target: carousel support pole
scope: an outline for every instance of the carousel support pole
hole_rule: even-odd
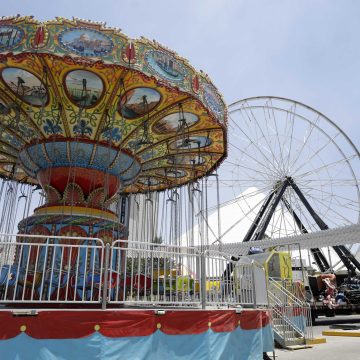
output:
[[[203,250],[200,255],[201,262],[200,269],[200,281],[201,297],[201,301],[202,309],[206,309],[206,264],[205,253]]]
[[[102,309],[105,310],[106,310],[107,301],[108,287],[108,271],[109,267],[110,251],[110,245],[111,244],[107,243],[105,249],[105,257],[104,276],[103,290],[102,303]]]

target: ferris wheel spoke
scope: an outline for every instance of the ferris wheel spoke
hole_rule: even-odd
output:
[[[295,173],[301,169],[302,167],[308,163],[317,156],[318,156],[319,153],[332,143],[333,143],[334,139],[341,133],[337,133],[335,136],[330,139],[321,147],[313,153],[311,157],[310,157],[299,166],[293,170],[293,173]]]
[[[268,225],[268,227],[267,231],[270,231],[270,237],[273,238],[274,238],[276,234],[277,224],[276,217],[274,213],[271,219],[271,221],[269,225],[270,225],[270,230]]]
[[[266,163],[273,163],[264,153],[261,149],[261,147],[250,138],[237,124],[236,125],[238,129],[247,139],[258,151],[262,156],[264,159]],[[233,146],[235,145],[233,144],[232,144]]]
[[[241,200],[245,200],[249,198],[253,198],[255,196],[259,194],[267,195],[267,193],[263,194],[266,189],[257,189],[255,190],[254,190],[245,194],[241,194],[238,196],[239,197],[233,198],[224,202],[220,203],[221,206],[226,206],[232,204],[241,202],[239,201]],[[209,209],[208,207],[208,211],[211,211],[217,208],[215,207],[210,207]],[[270,190],[270,186],[268,189],[269,190]]]
[[[244,161],[238,160],[240,161],[235,162],[228,160],[227,161],[227,165],[230,165],[232,169],[232,171],[235,167],[235,169],[239,168],[248,170],[254,173],[256,173],[264,175],[264,178],[267,178],[269,174],[264,171],[258,171],[255,169],[251,167],[244,165]],[[233,170],[232,172],[233,174]],[[265,168],[264,169],[265,171]]]
[[[332,212],[332,213],[336,215],[340,218],[347,224],[351,224],[351,221],[342,215],[342,214],[330,207],[330,208],[327,209]],[[308,197],[312,198],[313,201],[318,202],[324,206],[327,207],[327,204],[323,202],[324,201],[320,199],[313,196],[307,193]],[[327,217],[327,219],[331,221],[331,218]]]
[[[241,157],[243,158],[237,159],[237,163],[249,162],[248,166],[252,166],[250,170],[258,172],[259,170],[254,163],[255,161],[260,167],[260,169],[262,169],[266,172],[267,176],[265,177],[269,177],[269,174],[272,172],[273,176],[277,177],[277,171],[269,171],[269,167],[268,165],[270,160],[268,161],[267,159],[263,160],[263,155],[260,160],[259,157],[253,157],[255,156],[249,154],[252,154],[257,152],[256,148],[255,150],[249,147],[251,145],[255,147],[254,142],[250,143],[251,144],[249,146],[244,149],[240,149],[233,141],[229,141],[229,147],[233,147],[235,149],[232,151],[236,151],[240,153],[240,155],[244,155]],[[260,144],[256,147],[259,148]],[[244,141],[248,141],[247,139]],[[273,167],[273,169],[277,169],[275,168]],[[229,162],[230,160],[226,161]],[[239,139],[242,140],[242,138]],[[249,161],[252,160],[251,162]]]
[[[258,182],[262,183],[265,181],[262,179],[255,179],[255,178],[250,180],[248,179],[222,179],[220,180],[224,182],[241,183],[247,183]],[[214,181],[209,181],[209,183],[214,183]]]
[[[351,156],[344,158],[338,160],[324,165],[315,169],[313,169],[304,173],[295,176],[298,178],[304,177],[310,174],[312,174],[320,172],[330,167],[334,167],[336,165],[347,162],[357,157],[357,155],[355,154],[351,155]]]
[[[284,212],[285,210],[285,214],[289,215],[287,216],[286,217],[287,221],[290,227],[292,235],[293,234],[298,234],[300,233],[300,229],[298,229],[298,228],[293,215],[289,212],[289,211],[285,206]],[[289,220],[291,219],[292,221]]]
[[[354,213],[354,209],[352,205],[347,203],[340,203],[337,201],[335,196],[326,196],[326,198],[315,195],[312,193],[304,191],[307,196],[312,198],[323,205],[324,206],[328,209],[332,209],[335,207],[339,207],[343,210],[348,210]]]
[[[281,205],[280,203],[274,215],[275,218],[276,216],[276,221],[275,225],[276,227],[277,235],[279,238],[282,237],[283,232],[285,231],[283,223],[283,215]]]
[[[263,199],[252,205],[250,209],[245,213],[244,212],[244,217],[239,217],[239,219],[234,222],[236,223],[233,224],[221,234],[221,238],[220,240],[228,233],[232,230],[243,221],[243,219],[248,217],[249,215],[253,215],[255,212],[257,208],[259,208],[264,200]]]
[[[267,140],[269,139],[267,138],[271,139],[272,136],[269,131],[271,129],[269,125],[268,129],[267,134],[266,136],[263,131],[262,134],[262,138],[256,139],[256,142],[261,143],[261,140],[263,139],[266,144],[268,149],[269,149],[268,152],[270,152],[273,160],[273,165],[281,171],[283,171],[283,167],[281,163],[281,157],[280,157],[275,154],[276,148],[273,148],[272,144],[271,146],[271,140]],[[273,133],[275,134],[276,133],[273,129]]]
[[[284,216],[282,206],[282,204],[280,203],[275,214],[274,214],[277,218],[277,220],[275,224],[278,235],[278,237],[283,237],[288,235],[286,229],[284,225]]]
[[[234,187],[238,185],[239,184],[245,185],[245,187],[247,183],[250,187],[250,185],[256,183],[263,183],[263,180],[254,179],[254,180],[249,181],[249,179],[242,179],[244,180],[238,179],[237,180],[231,179],[220,179],[219,182],[223,187]],[[216,186],[216,182],[215,180],[211,180],[209,181],[208,182],[208,187],[211,187]]]
[[[280,140],[279,135],[279,131],[277,123],[275,114],[274,113],[273,107],[265,106],[263,111],[267,110],[269,118],[271,119],[271,114],[273,115],[272,117],[275,128],[275,134],[277,138],[278,142],[278,146],[280,151],[280,155],[279,160],[282,164],[281,163],[283,172],[285,169],[284,158],[282,152],[282,143]],[[271,99],[269,100],[270,104],[272,104]]]
[[[267,168],[265,164],[256,159],[248,153],[246,152],[244,152],[239,148],[233,144],[228,144],[231,146],[235,149],[239,151],[244,155],[251,159],[261,166],[261,168],[265,169]],[[241,167],[245,167],[244,165],[240,164],[240,162],[237,164],[236,165]],[[252,168],[246,167],[249,169],[253,171],[258,171]],[[261,173],[268,175],[268,173],[263,172],[259,171]],[[269,171],[274,175],[276,175],[273,171]]]
[[[315,178],[302,178],[304,179],[300,179],[297,183],[302,184],[315,184],[319,183],[327,185],[327,184],[331,184],[334,186],[344,186],[349,187],[354,186],[355,188],[357,184],[355,180],[347,178],[348,179],[335,178],[331,180],[328,178],[329,179]]]
[[[285,230],[285,234],[282,234],[282,236],[289,236],[293,234],[294,234],[293,228],[292,230],[290,226],[290,231],[289,228],[290,224],[288,221],[288,213],[282,201],[280,205],[281,206],[281,210],[283,221],[283,226]]]
[[[263,130],[259,124],[259,123],[256,116],[254,114],[251,107],[248,108],[252,115],[252,118],[256,124],[262,136],[272,156],[273,160],[273,164],[275,165],[275,164],[279,167],[280,167],[280,163],[277,160],[277,158],[273,151],[273,150],[268,140],[267,141],[267,137],[263,131]]]
[[[290,170],[293,166],[294,166],[300,157],[303,151],[307,144],[310,139],[314,129],[317,127],[317,122],[321,121],[319,115],[315,121],[316,122],[310,122],[309,124],[309,128],[310,129],[306,130],[305,135],[307,132],[307,135],[305,139],[304,137],[303,143],[295,158],[295,161],[294,159],[289,167]]]
[[[248,182],[251,183],[254,181],[261,180],[260,182],[269,183],[268,174],[259,172],[258,178],[256,178],[256,174],[254,174],[252,169],[250,169],[244,165],[240,165],[242,166],[239,166],[239,169],[235,168],[228,171],[227,172],[231,177],[233,179],[238,176],[238,174],[240,171],[242,176],[248,176]]]
[[[289,169],[290,163],[291,154],[293,139],[294,129],[295,119],[296,105],[295,103],[294,108],[292,111],[287,112],[287,117],[289,116],[291,119],[291,129],[289,142],[289,146],[287,158],[286,165],[286,169]],[[286,133],[287,135],[287,132]]]
[[[302,187],[301,189],[305,192],[307,193],[311,191],[318,192],[320,192],[324,194],[329,195],[335,199],[341,199],[347,202],[346,204],[338,202],[339,205],[344,206],[349,205],[347,206],[353,207],[353,211],[357,211],[357,209],[356,202],[352,199],[344,197],[345,196],[335,195],[334,193],[327,191],[323,189],[318,189],[310,187]]]
[[[256,189],[252,191],[247,193],[243,193],[239,195],[239,198],[244,199],[248,198],[252,198],[254,196],[258,194],[262,194],[265,196],[269,194],[267,193],[271,191],[269,190],[272,190],[271,186],[264,187],[259,189],[260,188],[254,188]],[[267,191],[266,193],[263,192]]]

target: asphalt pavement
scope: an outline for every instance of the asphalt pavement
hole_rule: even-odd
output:
[[[360,337],[325,336],[327,342],[323,344],[312,345],[314,347],[306,349],[292,350],[276,349],[275,353],[276,359],[296,360],[300,359],[302,360],[306,359],[325,360],[360,360]],[[313,327],[314,337],[324,337],[321,331],[328,330],[332,324],[360,324],[360,315],[353,316],[338,316],[334,318],[319,317]]]

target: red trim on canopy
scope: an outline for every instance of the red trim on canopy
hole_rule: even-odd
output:
[[[103,336],[112,337],[149,336],[159,329],[169,335],[192,334],[199,334],[205,332],[210,328],[213,332],[232,332],[239,326],[245,330],[259,329],[269,324],[270,320],[270,312],[263,310],[246,310],[238,314],[232,310],[223,311],[219,310],[213,311],[190,310],[168,311],[163,315],[158,315],[153,311],[132,311],[128,310],[120,311],[106,310],[108,311],[40,311],[37,316],[15,316],[9,311],[0,311],[0,318],[0,339],[3,340],[15,337],[23,331],[29,336],[38,339],[58,339],[81,338],[91,335],[98,329]]]

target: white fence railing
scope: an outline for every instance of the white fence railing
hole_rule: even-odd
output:
[[[101,240],[93,238],[56,237],[21,235],[0,235],[0,304],[25,303],[73,304],[85,303],[102,305],[103,309],[109,305],[116,306],[163,306],[176,307],[239,306],[255,307],[267,305],[265,270],[254,262],[232,262],[224,254],[217,252],[200,252],[195,248],[157,244],[130,242],[119,240],[105,246]],[[231,272],[227,271],[231,263]]]
[[[103,267],[104,245],[100,239],[91,239],[32,236],[16,235],[16,241],[0,242],[0,303],[22,303],[26,302],[33,303],[75,303],[79,302],[86,303],[98,303],[102,300],[100,291],[103,285]]]
[[[243,306],[263,306],[267,305],[266,283],[267,284],[265,272],[261,266],[245,257],[239,261],[232,261],[228,255],[215,251],[210,250],[205,252],[204,257],[205,264],[206,292],[206,303],[214,306],[221,304],[225,306],[228,304],[240,304]]]
[[[197,270],[200,266],[200,254],[193,248],[189,248],[157,244],[149,244],[132,242],[129,244],[125,241],[118,240],[111,246],[110,267],[110,279],[115,279],[113,285],[108,287],[108,299],[109,303],[116,303],[134,305],[169,305],[173,306],[190,305],[199,305],[201,300],[201,291],[199,273]]]

